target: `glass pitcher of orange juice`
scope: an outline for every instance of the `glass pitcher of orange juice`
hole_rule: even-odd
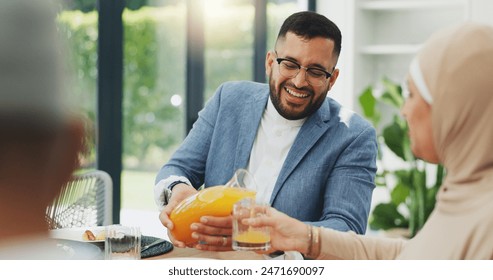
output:
[[[256,186],[253,178],[245,169],[238,169],[235,173],[232,179],[224,185],[209,187],[202,190],[182,201],[177,206],[170,214],[170,219],[173,223],[174,227],[171,233],[175,239],[183,242],[188,245],[198,242],[191,237],[192,232],[190,229],[190,225],[199,221],[202,216],[214,216],[223,217],[232,214],[233,205],[237,202],[245,198],[255,198],[256,192]]]

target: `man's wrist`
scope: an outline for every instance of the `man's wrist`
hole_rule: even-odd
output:
[[[172,183],[169,186],[163,190],[163,206],[164,206],[168,205],[171,199],[172,194],[172,190],[176,185],[180,184],[184,184],[189,185],[187,182],[181,181],[176,181]]]
[[[181,176],[171,175],[164,179],[159,180],[154,187],[154,197],[156,204],[161,212],[169,203],[169,200],[171,196],[171,192],[170,185],[173,184],[172,188],[183,183],[183,186],[189,186],[193,189],[192,184],[186,177]]]
[[[178,180],[179,181],[176,181],[172,183],[168,186],[168,190],[172,191],[175,186],[182,183],[188,185],[190,185],[187,182]]]

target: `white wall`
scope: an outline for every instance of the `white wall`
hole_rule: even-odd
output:
[[[345,106],[352,109],[355,96],[353,90],[353,81],[352,79],[353,71],[352,67],[353,63],[354,44],[352,39],[346,38],[346,34],[352,34],[352,30],[354,29],[354,18],[346,15],[352,14],[354,10],[354,0],[343,0],[317,1],[317,2],[317,8],[318,12],[324,15],[335,23],[340,28],[342,35],[342,48],[340,57],[337,66],[340,70],[340,74],[336,83],[329,93],[329,96],[333,98]]]
[[[471,0],[470,14],[470,18],[474,21],[491,25],[493,26],[493,1],[489,0]]]
[[[493,25],[493,0],[453,0],[450,7],[446,6],[447,1],[415,0],[372,1],[368,0],[317,0],[317,10],[338,25],[342,33],[342,52],[337,66],[340,70],[340,75],[329,95],[344,105],[358,112],[360,111],[358,97],[364,88],[370,84],[378,86],[378,82],[384,75],[397,82],[401,82],[407,72],[408,65],[414,55],[413,51],[396,54],[362,54],[361,49],[373,44],[400,44],[409,45],[410,49],[418,49],[418,45],[423,42],[435,31],[443,27],[465,20],[471,20]],[[415,8],[375,11],[363,11],[358,8],[360,4],[371,2],[407,2],[418,3],[422,2],[431,3],[429,7],[414,9]],[[433,6],[433,2],[444,7]]]

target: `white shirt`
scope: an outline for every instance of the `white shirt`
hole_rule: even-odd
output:
[[[270,97],[263,115],[259,128],[253,145],[247,170],[252,174],[257,185],[256,191],[257,191],[256,199],[258,203],[262,203],[269,204],[272,193],[279,174],[289,151],[298,133],[306,118],[298,120],[288,120],[280,115],[273,105]]]

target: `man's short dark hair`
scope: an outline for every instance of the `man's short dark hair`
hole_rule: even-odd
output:
[[[308,11],[303,11],[292,14],[285,20],[280,29],[277,39],[285,37],[288,32],[291,32],[303,38],[310,39],[317,37],[321,37],[329,39],[334,42],[334,53],[338,56],[340,56],[342,36],[339,28],[330,20],[324,16],[314,12]]]

